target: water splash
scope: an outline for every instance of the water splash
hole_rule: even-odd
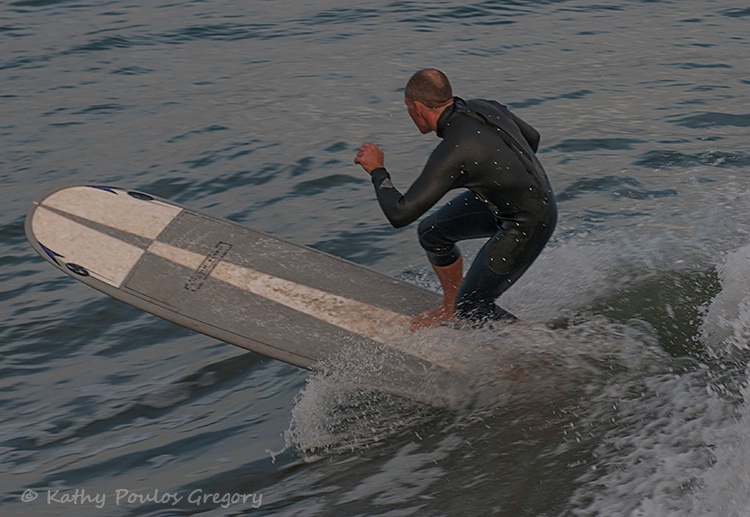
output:
[[[292,447],[306,452],[324,452],[333,453],[367,448],[395,435],[405,432],[411,427],[435,414],[438,410],[434,407],[387,394],[389,378],[384,376],[384,364],[393,358],[385,346],[375,354],[367,355],[354,344],[343,349],[338,356],[318,365],[318,371],[309,378],[297,397],[290,425],[285,434],[286,448]]]
[[[304,451],[331,453],[367,448],[391,437],[410,432],[439,415],[450,414],[462,419],[492,412],[523,408],[553,407],[564,409],[586,394],[599,391],[619,375],[638,375],[661,363],[653,359],[663,354],[657,347],[653,331],[646,325],[636,322],[626,325],[611,322],[605,318],[592,318],[559,330],[525,324],[514,324],[495,329],[456,330],[442,329],[415,334],[409,345],[437,354],[451,352],[455,367],[471,372],[471,376],[453,376],[441,369],[424,372],[409,389],[416,400],[429,402],[431,395],[436,407],[384,393],[396,391],[390,383],[404,378],[388,376],[398,365],[391,365],[383,378],[383,366],[389,359],[387,350],[364,357],[356,346],[343,349],[340,355],[321,366],[320,371],[312,375],[298,395],[286,436],[286,445]],[[446,362],[445,354],[439,360]]]
[[[750,279],[747,273],[750,269],[750,244],[726,255],[723,261],[716,267],[721,285],[720,291],[707,307],[701,329],[701,338],[709,354],[717,359],[732,360],[741,363],[750,360]]]

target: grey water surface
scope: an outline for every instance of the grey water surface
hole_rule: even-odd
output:
[[[750,406],[746,366],[750,356],[750,146],[750,8],[729,0],[349,1],[232,0],[155,2],[142,0],[15,0],[0,4],[0,242],[0,502],[2,515],[555,516],[750,516]],[[367,359],[343,356],[326,375],[308,373],[182,329],[102,296],[55,271],[37,256],[25,240],[22,222],[33,201],[65,184],[100,183],[142,190],[341,257],[405,280],[438,289],[411,228],[392,230],[378,208],[368,176],[351,161],[362,140],[380,143],[397,187],[406,189],[438,140],[418,133],[404,110],[402,88],[412,71],[438,66],[450,76],[458,96],[497,98],[542,132],[541,156],[558,197],[561,218],[553,241],[523,279],[499,301],[538,330],[529,334],[467,332],[462,345],[497,348],[498,373],[482,371],[491,389],[481,397],[458,392],[453,406],[439,410],[357,389],[357,372],[368,368]],[[464,247],[469,258],[478,242]]]

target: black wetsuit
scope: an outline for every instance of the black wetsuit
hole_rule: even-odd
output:
[[[389,173],[383,168],[372,171],[372,179],[380,206],[391,224],[397,228],[410,224],[430,209],[450,190],[460,188],[470,189],[423,220],[418,229],[420,242],[433,265],[446,266],[456,261],[460,253],[455,243],[461,240],[489,237],[466,275],[458,294],[455,311],[463,319],[500,319],[514,317],[494,304],[494,300],[516,281],[537,257],[553,233],[557,218],[555,199],[544,169],[536,157],[540,136],[535,129],[495,101],[479,100],[464,101],[456,96],[453,104],[442,113],[437,125],[437,135],[443,139],[431,155],[422,173],[404,195],[392,185]]]

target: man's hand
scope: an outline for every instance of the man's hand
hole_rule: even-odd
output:
[[[373,170],[384,167],[384,153],[375,143],[365,142],[361,146],[354,160],[354,163],[361,165],[364,170],[369,174],[371,174]]]

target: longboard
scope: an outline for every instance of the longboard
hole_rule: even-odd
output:
[[[303,368],[316,370],[347,350],[355,349],[363,357],[381,357],[376,376],[382,390],[416,399],[430,397],[434,403],[433,393],[422,396],[426,372],[462,377],[470,373],[442,350],[410,344],[409,324],[413,316],[440,303],[440,295],[325,253],[292,243],[142,192],[109,186],[81,185],[58,189],[34,204],[26,219],[25,228],[28,240],[40,255],[58,269],[81,282],[116,299],[170,321],[225,342]]]

